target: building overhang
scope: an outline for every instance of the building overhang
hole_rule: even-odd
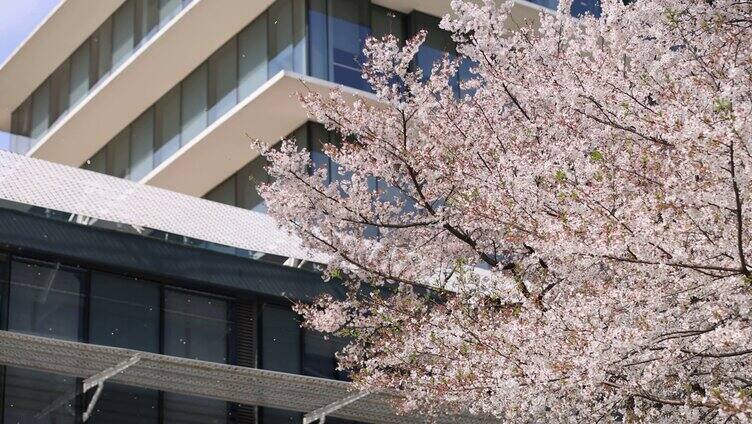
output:
[[[363,99],[372,104],[377,104],[376,97],[372,94],[293,72],[281,71],[219,119],[143,178],[142,183],[195,196],[202,196],[259,155],[251,146],[252,140],[258,139],[271,146],[309,120],[308,116],[297,98],[296,93],[314,92],[325,95],[338,87],[346,97]]]
[[[355,390],[352,383],[189,359],[127,349],[60,340],[0,330],[0,364],[85,379],[86,381],[110,370],[104,383],[110,382],[187,395],[302,412],[310,412],[345,399]],[[395,414],[391,404],[398,398],[392,393],[366,393],[363,397],[327,414],[336,417],[367,422],[390,423],[424,423],[425,418]],[[494,421],[469,415],[459,416],[437,417],[436,423],[489,423]],[[70,392],[50,404],[51,409],[77,395],[77,392]],[[139,358],[129,362],[129,358]]]
[[[271,5],[274,0],[195,0],[191,4],[117,69],[88,94],[86,98],[59,120],[29,152],[31,156],[73,166],[80,166],[100,149],[113,137],[135,119],[177,83],[183,79],[223,44]]]
[[[167,233],[163,238],[182,237],[248,252],[247,256],[252,256],[256,253],[303,260],[308,262],[325,263],[328,257],[302,247],[299,239],[282,230],[269,215],[222,204],[90,171],[49,162],[0,150],[0,199],[24,205],[28,208],[36,207],[65,213],[68,221],[91,226],[97,221],[105,221],[114,226],[125,226],[144,233],[155,230]]]
[[[0,130],[10,131],[11,113],[69,56],[122,4],[125,0],[63,0],[8,58],[0,67]]]

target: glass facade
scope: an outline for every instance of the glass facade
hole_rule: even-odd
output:
[[[274,4],[220,48],[144,113],[84,164],[84,168],[135,180],[141,179],[257,89],[270,78],[283,70],[306,74],[366,91],[370,89],[361,76],[364,41],[370,35],[382,36],[392,32],[403,40],[408,34],[408,21],[422,19],[420,28],[428,28],[437,36],[432,55],[423,54],[420,63],[430,67],[430,62],[442,54],[441,48],[453,48],[448,34],[438,29],[438,19],[404,14],[371,4],[365,0],[278,0]],[[252,190],[248,192],[232,192],[236,202],[252,210],[258,202]],[[107,153],[119,148],[122,143],[129,144],[129,159],[115,158],[119,154]],[[242,179],[257,173],[249,169]],[[220,194],[229,200],[230,190]]]
[[[370,1],[366,0],[312,0],[310,4],[309,17],[309,32],[311,51],[311,75],[320,78],[332,81],[363,90],[370,90],[369,84],[361,78],[361,66],[364,61],[362,50],[366,39],[371,33]]]
[[[599,18],[601,11],[600,0],[573,0],[571,11],[572,15],[577,16],[581,16],[588,13]],[[530,2],[547,8],[556,10],[558,8],[559,0],[529,0]]]
[[[306,49],[305,28],[306,0],[277,0],[271,7],[221,47],[184,79],[161,98],[140,117],[110,141],[107,145],[84,164],[84,168],[134,180],[140,180],[179,149],[232,109],[237,103],[251,94],[272,76],[283,70],[306,74]],[[120,151],[129,149],[128,159],[124,159]]]
[[[114,69],[121,65],[138,50],[140,46],[152,38],[159,28],[165,26],[177,13],[188,5],[193,0],[126,0],[100,27],[37,88],[32,95],[13,112],[11,120],[11,137],[10,150],[24,155],[53,125],[90,92]]]
[[[428,38],[418,56],[416,65],[428,73],[433,62],[447,52],[454,53],[454,44],[449,34],[438,28],[438,18],[416,12],[407,15],[373,4],[368,0],[277,0],[270,8],[245,28],[148,111],[159,128],[170,130],[160,142],[153,143],[150,154],[138,163],[139,167],[126,175],[132,179],[140,178],[213,122],[281,70],[293,71],[367,91],[371,89],[362,77],[360,69],[364,59],[362,52],[366,38],[371,35],[379,37],[391,33],[403,40],[420,29],[429,29]],[[10,150],[24,154],[72,107],[82,100],[102,79],[132,56],[135,51],[193,0],[128,0],[87,40],[24,102],[12,114]],[[578,16],[589,13],[600,17],[600,0],[574,0],[572,14]],[[459,81],[470,77],[470,64],[464,64],[453,84],[456,92],[460,95]],[[558,0],[530,0],[536,4],[555,10]],[[172,133],[175,121],[180,121],[180,134]],[[176,99],[181,107],[175,109]]]
[[[256,346],[259,367],[272,370],[341,380],[347,377],[336,371],[335,351],[342,346],[301,328],[299,317],[284,298],[270,298],[245,291],[241,293],[213,293],[210,287],[198,292],[174,281],[169,283],[81,266],[74,266],[0,253],[0,329],[55,338],[124,348],[220,363],[239,364],[235,350],[238,345]],[[226,402],[109,383],[98,402],[92,419],[94,423],[132,423],[177,424],[206,423],[227,424],[236,422],[235,413],[237,406]],[[0,423],[34,422],[51,423],[77,423],[84,405],[83,399],[79,396],[51,411],[42,412],[57,398],[75,390],[81,380],[11,367],[0,367]],[[259,415],[263,423],[278,423],[301,418],[299,413],[261,408]],[[240,319],[250,319],[259,323],[253,340],[246,340],[250,333],[237,334],[234,323]],[[241,316],[234,306],[238,302],[252,302],[254,314]]]
[[[32,261],[12,261],[11,266],[8,314],[8,328],[14,331],[59,339],[78,341],[83,340],[82,322],[83,318],[83,294],[84,274],[78,270],[54,264]]]
[[[229,363],[228,349],[232,328],[229,318],[229,310],[228,301],[220,298],[207,297],[201,294],[172,290],[165,290],[164,297],[164,354],[212,362]]]
[[[39,416],[45,409],[59,398],[76,390],[77,380],[73,378],[25,369],[5,367],[4,396],[2,410],[2,422],[7,424],[24,423],[63,424],[78,424],[80,405],[77,399],[73,399],[46,414]]]
[[[93,271],[91,275],[89,314],[89,341],[96,344],[133,349],[149,352],[160,353],[160,306],[161,296],[159,286],[153,283],[119,275]]]

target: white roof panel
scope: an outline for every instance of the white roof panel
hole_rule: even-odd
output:
[[[326,261],[326,256],[303,249],[299,239],[280,229],[275,220],[268,215],[218,203],[90,171],[49,162],[0,150],[0,198],[16,202],[97,219],[157,230],[250,251],[322,263]]]

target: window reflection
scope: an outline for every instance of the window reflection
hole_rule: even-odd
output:
[[[91,424],[159,424],[159,391],[108,382],[102,392],[91,417]]]
[[[370,34],[369,0],[328,0],[328,25],[330,68],[330,79],[335,82],[370,92],[370,86],[362,77],[362,65],[365,60],[363,53],[365,40]]]
[[[230,363],[236,341],[232,324],[237,312],[233,312],[231,299],[164,286],[154,282],[107,272],[84,269],[26,259],[0,256],[0,275],[11,283],[0,284],[0,307],[7,303],[10,330],[38,335],[223,363]],[[259,328],[251,341],[244,339],[246,345],[258,346],[259,365],[266,369],[325,378],[345,379],[346,375],[336,370],[335,352],[342,347],[342,342],[325,339],[321,334],[302,329],[299,316],[280,298],[278,303],[263,302],[259,310]],[[92,417],[92,423],[233,423],[235,407],[225,402],[166,393],[111,382],[106,385]],[[6,422],[75,423],[82,411],[83,404],[75,399],[35,421],[35,416],[66,392],[71,394],[76,387],[76,379],[8,367],[4,384],[0,367],[0,394],[5,393],[5,400],[0,400]],[[263,408],[259,415],[274,423],[291,419],[300,421],[300,413]]]
[[[51,411],[45,410],[62,396],[75,392],[77,383],[75,378],[12,367],[6,367],[5,370],[3,418],[5,423],[26,423],[30,422],[44,424],[77,424],[77,400],[74,398]]]
[[[172,290],[166,290],[164,300],[165,307],[164,316],[164,353],[168,355],[214,362],[228,363],[228,339],[231,328],[228,319],[228,306],[227,301],[194,293]]]
[[[91,293],[89,326],[91,343],[159,353],[160,324],[160,295],[159,286],[153,283],[108,273],[92,272],[91,277]]]
[[[261,360],[262,368],[269,370],[297,374],[301,374],[301,354],[300,323],[298,315],[288,306],[265,304],[262,309],[261,332]]]
[[[26,261],[13,261],[11,265],[11,275],[9,299],[8,330],[59,339],[78,341],[82,339],[81,322],[83,312],[82,289],[84,276],[82,272],[55,264]]]

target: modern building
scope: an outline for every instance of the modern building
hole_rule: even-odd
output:
[[[343,343],[301,328],[291,305],[323,293],[342,296],[342,287],[322,281],[314,265],[326,258],[303,249],[268,217],[254,185],[266,179],[263,160],[249,146],[249,136],[272,144],[290,133],[311,150],[314,162],[334,168],[318,146],[335,136],[308,118],[292,95],[299,90],[329,91],[336,86],[364,99],[375,100],[359,74],[365,37],[392,33],[403,39],[424,28],[430,34],[414,65],[428,70],[435,59],[454,49],[451,37],[437,28],[439,17],[451,11],[447,0],[61,0],[60,4],[0,68],[0,130],[12,133],[0,156],[0,366],[0,424],[31,423],[288,423],[327,418],[327,422],[424,422],[418,417],[397,417],[389,405],[392,393],[353,393],[344,373],[337,370],[334,353]],[[515,20],[535,20],[540,12],[556,6],[556,0],[516,1]],[[575,13],[600,13],[597,0],[577,0]],[[453,416],[446,422],[486,422],[480,417]],[[464,96],[458,82],[469,75],[470,66],[463,66],[454,89]]]

